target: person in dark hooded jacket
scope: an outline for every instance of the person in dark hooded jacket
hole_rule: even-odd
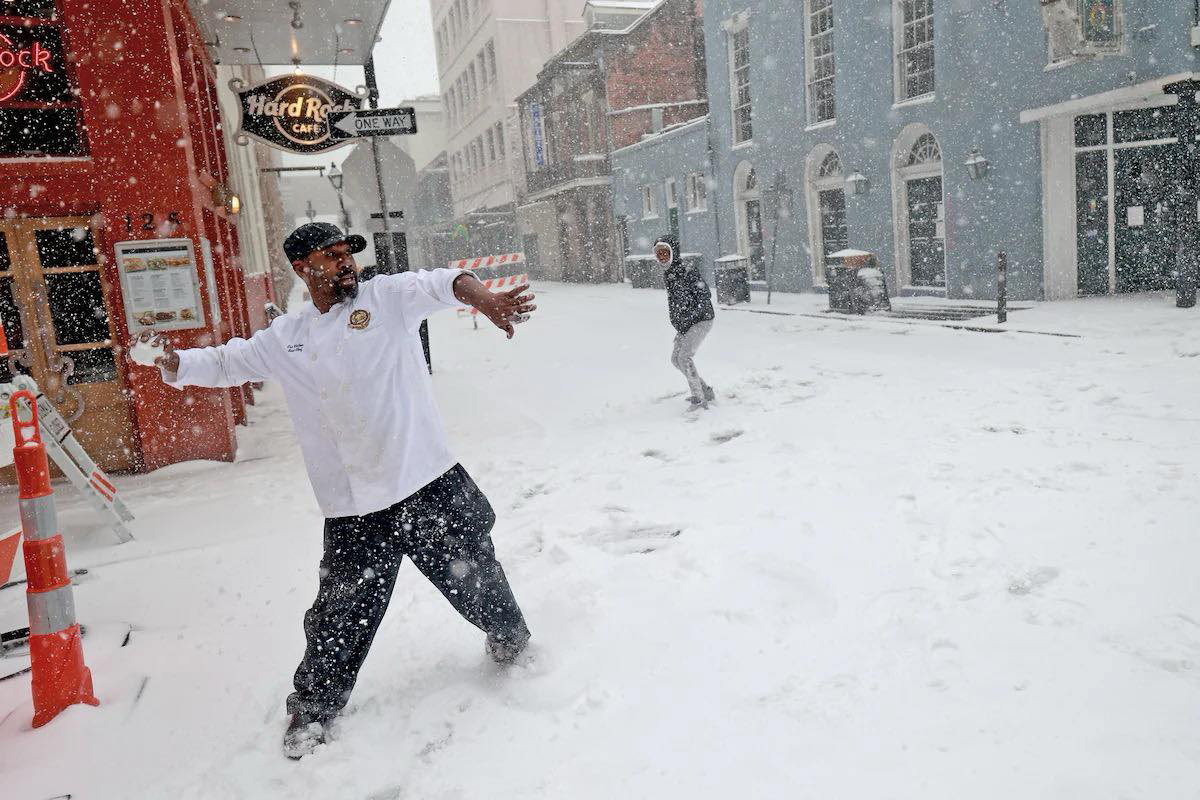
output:
[[[712,328],[715,314],[708,285],[700,271],[693,266],[684,263],[680,255],[678,237],[668,234],[657,241],[654,250],[656,260],[665,268],[664,278],[667,291],[670,322],[677,332],[670,362],[685,375],[690,389],[690,401],[693,406],[705,406],[716,397],[713,389],[700,377],[693,360],[699,347]]]

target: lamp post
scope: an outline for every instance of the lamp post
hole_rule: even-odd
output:
[[[1173,171],[1175,184],[1173,193],[1180,208],[1177,215],[1180,240],[1176,260],[1176,306],[1182,308],[1195,307],[1197,287],[1200,277],[1197,261],[1200,257],[1196,250],[1200,245],[1200,193],[1197,186],[1197,178],[1200,173],[1200,147],[1197,142],[1200,135],[1200,105],[1197,101],[1197,93],[1200,89],[1200,80],[1190,79],[1164,85],[1164,93],[1176,95],[1178,99],[1174,114],[1176,134],[1181,162]]]
[[[327,177],[337,194],[342,217],[343,226],[345,230],[349,231],[351,224],[351,220],[344,203],[344,195],[343,191],[344,181],[344,173],[338,168],[336,164],[331,164],[329,175]]]
[[[845,184],[851,195],[858,196],[864,195],[868,192],[870,183],[868,179],[860,171],[854,170],[845,180]]]
[[[973,180],[980,180],[985,177],[988,171],[990,164],[989,160],[984,156],[978,147],[974,147],[970,152],[967,159],[964,164]]]
[[[778,170],[775,174],[771,185],[767,190],[771,200],[773,224],[772,249],[771,263],[767,273],[768,293],[767,303],[770,305],[773,291],[773,276],[775,271],[777,258],[777,246],[779,235],[779,219],[789,219],[792,212],[794,197],[793,191],[788,184],[785,170]]]

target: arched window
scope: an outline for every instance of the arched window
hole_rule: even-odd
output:
[[[818,179],[837,178],[841,178],[842,174],[840,159],[836,151],[831,151],[822,161],[817,175]]]
[[[908,157],[907,166],[913,166],[936,163],[941,161],[940,147],[932,133],[925,133],[918,137],[911,149]]]

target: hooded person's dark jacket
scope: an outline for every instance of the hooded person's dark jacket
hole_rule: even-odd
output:
[[[668,235],[659,238],[656,243],[665,243],[671,246],[673,254],[672,264],[664,269],[664,280],[667,291],[670,320],[673,327],[680,333],[685,333],[697,323],[714,319],[715,313],[708,285],[700,271],[684,263],[681,258],[678,238],[673,235]]]

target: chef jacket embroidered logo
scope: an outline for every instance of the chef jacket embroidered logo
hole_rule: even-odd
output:
[[[362,330],[368,327],[370,320],[370,312],[364,309],[358,309],[351,314],[349,322],[349,328],[356,330]]]

